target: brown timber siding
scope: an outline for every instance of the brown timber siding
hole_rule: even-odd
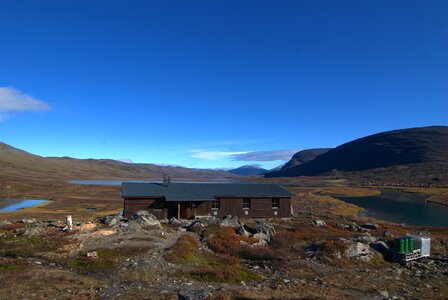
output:
[[[217,217],[222,218],[226,215],[231,215],[236,216],[240,218],[276,218],[274,217],[285,218],[290,217],[291,210],[290,208],[291,202],[291,198],[279,198],[280,205],[278,209],[272,209],[272,198],[249,198],[251,203],[250,209],[243,209],[243,198],[220,198],[220,208],[217,212]],[[273,214],[277,211],[277,215]]]
[[[130,218],[136,211],[144,210],[148,211],[152,214],[159,219],[167,218],[167,216],[169,205],[163,198],[134,198],[130,199],[124,198],[124,218]]]
[[[187,218],[193,218],[196,216],[201,216],[210,215],[222,218],[227,215],[232,215],[241,218],[276,218],[274,217],[285,218],[290,217],[291,198],[279,198],[279,209],[272,209],[272,198],[251,198],[251,209],[243,209],[243,198],[220,198],[220,209],[214,211],[211,207],[211,202],[207,201],[199,202],[181,202],[181,206],[186,206],[187,212]],[[136,212],[140,210],[147,210],[159,219],[178,217],[178,203],[167,202],[162,198],[124,198],[124,217],[129,218]],[[277,211],[277,215],[273,214]]]

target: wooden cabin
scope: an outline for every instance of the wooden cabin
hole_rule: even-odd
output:
[[[147,210],[159,219],[174,217],[180,219],[189,219],[208,215],[222,218],[226,215],[232,215],[241,218],[286,218],[291,216],[291,202],[292,194],[280,186],[275,184],[241,183],[170,183],[132,182],[122,182],[122,195],[124,202],[124,216],[129,219],[136,211]]]

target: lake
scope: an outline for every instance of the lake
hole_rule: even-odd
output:
[[[0,212],[5,212],[14,211],[26,208],[35,206],[44,203],[49,201],[47,200],[40,200],[28,199],[24,200],[14,199],[0,199]]]
[[[333,196],[333,197],[358,206],[364,209],[359,215],[361,216],[374,218],[396,223],[403,223],[413,225],[439,226],[448,227],[448,207],[436,204],[424,202],[430,195],[410,193],[387,189],[382,189],[381,194],[377,196],[361,197],[349,197]]]

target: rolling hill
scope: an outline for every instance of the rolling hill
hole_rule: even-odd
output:
[[[263,174],[267,172],[268,172],[268,170],[257,166],[249,165],[245,165],[238,168],[231,170],[227,171],[230,173],[240,176],[255,176]]]
[[[444,166],[448,164],[448,126],[433,126],[426,127],[405,129],[379,133],[365,137],[346,143],[328,151],[307,162],[297,165],[291,162],[291,167],[283,168],[279,171],[267,173],[265,177],[280,177],[311,176],[328,174],[335,171],[341,172],[362,172],[375,170],[376,177],[402,167],[402,170],[407,170],[402,174],[411,177],[413,173],[421,176],[429,172],[432,176],[447,175]],[[445,170],[445,174],[441,174]]]
[[[127,179],[162,178],[162,175],[166,173],[170,174],[175,178],[209,179],[216,178],[226,178],[234,176],[224,171],[200,169],[193,169],[180,167],[162,166],[151,164],[132,164],[109,159],[77,159],[66,157],[41,157],[13,147],[0,142],[0,178],[18,178],[16,179],[48,178],[68,180],[73,179],[115,179],[113,178]]]
[[[308,149],[297,152],[280,170],[285,170],[302,164],[312,160],[318,156],[327,152],[331,149],[329,148],[315,148],[313,149]]]

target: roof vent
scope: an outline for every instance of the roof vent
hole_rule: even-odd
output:
[[[165,174],[163,176],[163,183],[166,187],[167,186],[171,183],[171,175]]]

